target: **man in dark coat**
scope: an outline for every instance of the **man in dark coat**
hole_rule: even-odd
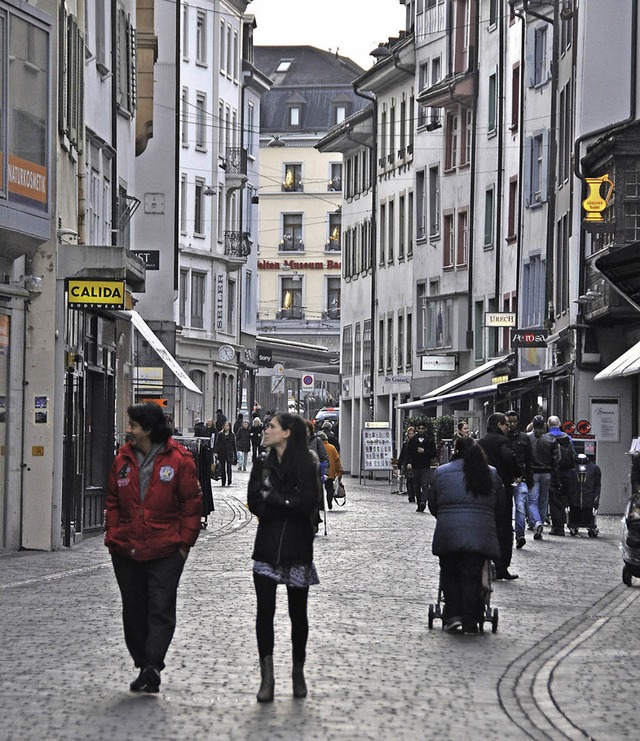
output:
[[[495,562],[496,568],[496,579],[514,580],[519,576],[515,574],[511,574],[508,569],[511,563],[513,544],[512,512],[513,506],[513,483],[522,477],[522,472],[507,438],[507,432],[509,425],[505,414],[497,412],[489,416],[487,424],[487,433],[479,442],[487,457],[489,464],[495,467],[504,487],[504,495],[501,505],[496,513],[498,536],[501,555],[499,560]]]
[[[549,508],[551,523],[550,536],[565,536],[566,511],[575,495],[577,484],[575,467],[577,460],[571,437],[560,429],[560,418],[552,414],[547,421],[548,432],[545,437],[552,445],[553,455],[553,466],[549,496]],[[567,453],[566,457],[562,454],[563,450]]]
[[[216,412],[215,424],[216,432],[220,432],[223,429],[224,425],[227,421],[227,417],[223,413],[222,409],[217,409]]]
[[[417,422],[415,435],[408,441],[406,455],[408,469],[412,471],[417,505],[417,511],[422,512],[426,509],[429,488],[433,478],[431,466],[437,454],[435,441],[432,435],[428,435],[426,422]]]
[[[533,452],[531,440],[527,434],[519,429],[519,414],[514,410],[510,410],[506,414],[509,425],[507,436],[523,476],[517,483],[513,491],[515,503],[515,526],[516,548],[521,549],[526,543],[525,533],[527,506],[529,492],[533,487],[534,483],[532,466],[533,458]]]

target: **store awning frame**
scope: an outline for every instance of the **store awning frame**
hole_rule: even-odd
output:
[[[397,405],[401,409],[414,409],[431,407],[452,401],[461,400],[484,396],[490,396],[497,393],[499,386],[497,383],[480,387],[471,388],[463,391],[459,391],[428,398],[423,398],[411,402],[407,402]]]
[[[466,383],[474,380],[498,366],[507,362],[515,355],[509,354],[498,358],[495,358],[483,364],[421,396],[421,399],[431,399],[445,394],[458,388]]]
[[[134,310],[120,312],[131,320],[132,325],[149,344],[150,346],[183,386],[189,391],[197,394],[202,395],[202,392],[185,371],[157,336],[138,312]]]
[[[640,342],[638,342],[606,367],[594,376],[594,380],[598,381],[609,380],[615,378],[627,377],[636,374],[640,373]]]

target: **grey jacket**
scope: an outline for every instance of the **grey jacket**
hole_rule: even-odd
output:
[[[470,552],[482,554],[491,559],[500,559],[500,550],[497,535],[495,515],[499,492],[502,484],[494,468],[490,466],[495,483],[494,488],[490,495],[476,497],[467,489],[464,476],[462,459],[457,459],[449,463],[438,467],[428,497],[429,510],[437,519],[432,546],[433,554],[439,556],[459,552]]]

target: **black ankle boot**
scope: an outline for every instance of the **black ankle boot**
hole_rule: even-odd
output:
[[[261,680],[261,684],[257,694],[257,702],[272,702],[274,698],[274,688],[275,684],[273,666],[273,656],[267,656],[260,660]]]
[[[307,696],[307,688],[304,676],[304,662],[294,660],[292,671],[293,693],[294,697],[299,698],[303,698]]]

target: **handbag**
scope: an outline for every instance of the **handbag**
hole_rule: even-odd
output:
[[[333,497],[337,504],[343,507],[346,502],[346,490],[342,481],[342,478],[338,478],[334,483],[334,488]]]
[[[216,481],[221,480],[221,465],[219,461],[217,461],[211,464],[211,478]]]

